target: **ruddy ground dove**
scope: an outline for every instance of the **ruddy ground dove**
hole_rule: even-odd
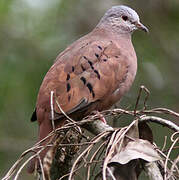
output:
[[[110,108],[114,103],[118,102],[121,98],[130,88],[134,80],[137,69],[137,57],[131,41],[131,35],[136,29],[140,29],[146,32],[149,30],[140,22],[138,14],[132,9],[126,6],[115,6],[108,10],[94,29],[90,33],[76,41],[68,47],[61,53],[59,55],[54,63],[47,73],[42,83],[39,91],[36,105],[36,109],[32,116],[31,121],[38,121],[39,127],[39,141],[45,137],[53,130],[51,116],[50,95],[52,90],[54,92],[54,96],[60,105],[64,112],[72,118],[77,121],[88,115],[94,110],[101,111]],[[54,104],[55,122],[55,128],[62,126],[64,123],[65,119],[63,114],[55,102]],[[33,172],[34,170],[36,159],[33,159],[30,164],[28,171]],[[47,151],[47,149],[40,154],[42,161]],[[48,141],[45,141],[41,144],[43,145]]]

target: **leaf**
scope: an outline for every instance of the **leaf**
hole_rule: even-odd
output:
[[[146,161],[151,162],[156,161],[161,159],[161,158],[156,151],[151,143],[145,140],[139,139],[135,139],[137,140],[131,141],[129,142],[126,147],[123,148],[120,152],[113,156],[109,162],[109,163],[113,163],[113,162],[122,164],[126,164],[130,161],[136,159],[142,159]]]

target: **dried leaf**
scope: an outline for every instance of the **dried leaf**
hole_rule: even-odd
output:
[[[153,143],[153,136],[152,131],[148,124],[144,122],[138,124],[139,132],[139,138],[145,140],[147,140],[151,143]]]
[[[144,160],[150,162],[156,161],[161,159],[157,152],[154,148],[152,144],[149,142],[145,140],[139,139],[134,140],[136,141],[130,141],[127,145],[127,146],[123,148],[121,152],[117,153],[109,162],[109,163],[116,162],[114,163],[126,164],[130,161],[135,159],[139,159],[139,158]]]

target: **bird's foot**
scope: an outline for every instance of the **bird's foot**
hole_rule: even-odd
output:
[[[100,119],[103,123],[107,124],[107,122],[104,116],[105,115],[102,115],[99,111],[95,111],[95,114],[99,117],[99,121]]]

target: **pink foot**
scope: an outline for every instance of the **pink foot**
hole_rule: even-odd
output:
[[[101,121],[106,124],[107,124],[107,122],[105,118],[101,113],[97,111],[96,113]]]

